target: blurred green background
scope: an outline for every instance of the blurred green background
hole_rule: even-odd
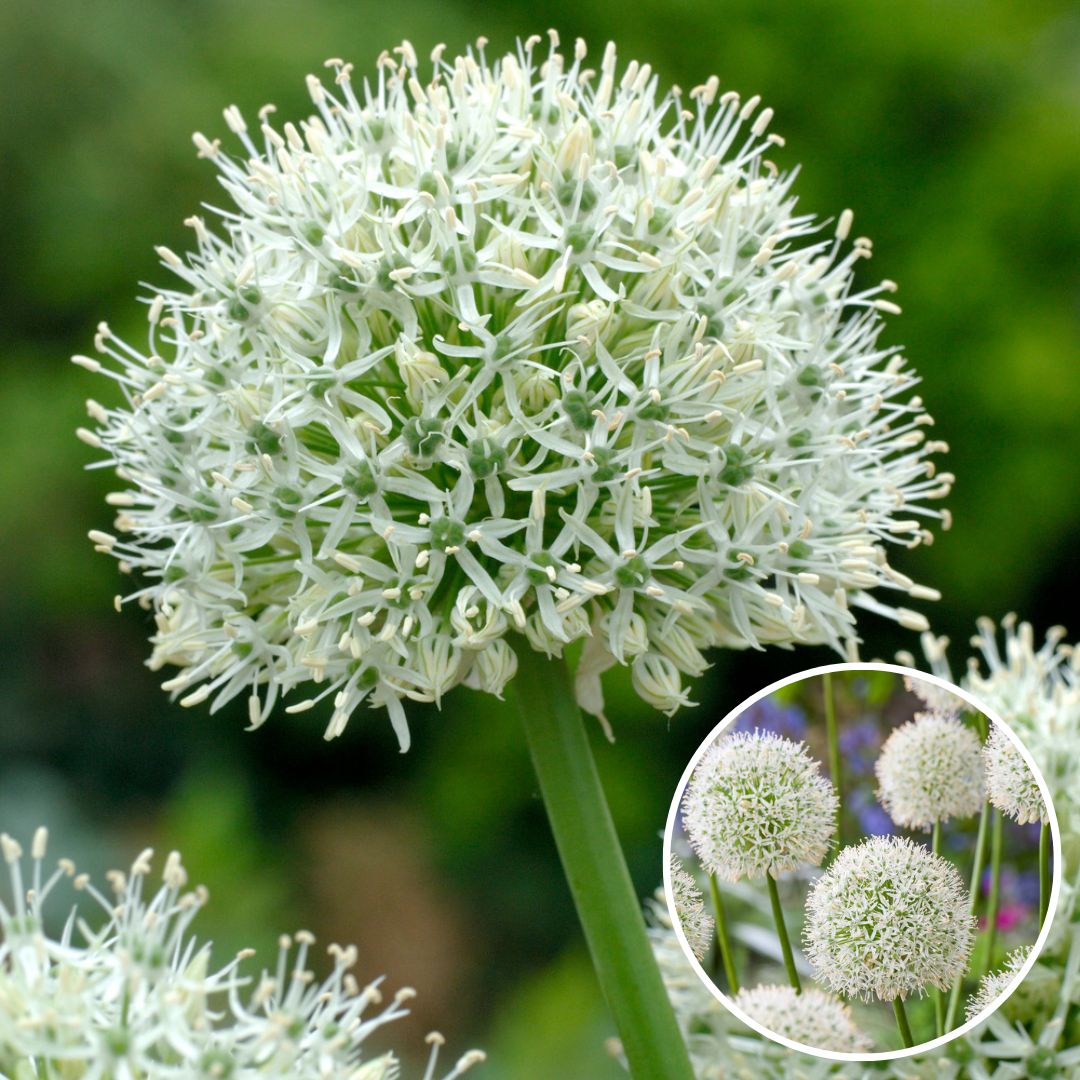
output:
[[[283,119],[307,112],[303,76],[332,54],[353,60],[360,71],[404,35],[423,53],[443,39],[454,49],[483,33],[497,46],[553,25],[600,48],[612,36],[625,56],[652,61],[664,80],[690,87],[717,71],[725,87],[764,95],[789,146],[775,156],[785,169],[802,161],[801,205],[826,216],[852,205],[858,232],[874,237],[876,258],[862,274],[899,280],[905,316],[890,323],[889,340],[906,344],[957,477],[954,530],[896,565],[945,593],[930,613],[936,628],[963,643],[977,614],[1019,609],[1039,624],[1079,622],[1064,601],[1078,584],[1080,396],[1080,11],[1070,2],[738,2],[578,0],[569,10],[542,0],[501,4],[252,0],[16,0],[0,6],[0,325],[0,605],[0,828],[25,834],[40,820],[89,868],[128,858],[145,843],[183,847],[192,872],[214,895],[202,929],[229,950],[251,942],[267,950],[279,930],[300,926],[360,944],[363,968],[420,990],[413,1030],[394,1031],[394,1042],[417,1047],[426,1028],[445,1028],[453,1050],[485,1045],[488,1078],[594,1080],[622,1075],[603,1049],[610,1030],[579,938],[514,715],[494,701],[457,690],[441,713],[415,711],[413,751],[402,758],[383,718],[358,715],[342,741],[323,744],[320,717],[277,717],[255,736],[243,733],[243,716],[174,709],[144,667],[146,627],[134,612],[114,615],[115,565],[92,552],[85,531],[108,524],[105,474],[81,472],[90,455],[72,434],[96,381],[68,363],[104,317],[122,334],[140,324],[137,281],[164,281],[152,244],[186,245],[182,219],[218,193],[211,169],[195,159],[189,133],[222,134],[221,108],[234,101],[249,113],[274,100]],[[828,657],[811,650],[720,657],[700,689],[701,706],[668,722],[637,705],[616,676],[609,691],[619,741],[596,749],[639,890],[647,894],[661,877],[660,831],[674,786],[694,746],[725,712],[768,681]],[[914,646],[913,635],[868,618],[866,657]]]

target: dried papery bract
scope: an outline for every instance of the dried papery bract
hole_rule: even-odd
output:
[[[953,864],[907,838],[878,836],[844,849],[825,873],[811,885],[807,900],[804,945],[816,977],[835,993],[864,1000],[892,1001],[907,998],[930,986],[946,991],[965,970],[974,944],[975,920],[969,913],[970,897]]]
[[[149,296],[149,344],[136,348],[100,325],[95,356],[75,361],[116,381],[123,402],[88,405],[94,426],[79,433],[119,475],[114,529],[91,538],[137,576],[127,596],[154,611],[152,668],[178,667],[163,685],[187,706],[247,697],[252,727],[264,723],[281,694],[309,687],[291,709],[332,701],[327,737],[339,734],[361,703],[387,709],[403,748],[409,739],[403,701],[438,701],[459,682],[499,695],[516,670],[508,632],[550,656],[588,637],[578,693],[584,707],[600,712],[599,672],[616,662],[630,665],[637,693],[668,714],[689,702],[684,680],[703,671],[709,648],[826,643],[850,655],[858,638],[854,608],[868,608],[920,630],[927,621],[902,603],[937,596],[888,565],[890,550],[923,542],[952,479],[930,460],[945,445],[923,437],[930,422],[901,355],[876,343],[893,285],[855,286],[854,264],[871,253],[846,210],[831,233],[795,208],[792,180],[766,157],[783,140],[768,133],[773,111],[707,81],[688,95],[664,94],[650,66],[633,62],[620,71],[611,45],[591,70],[581,41],[567,57],[552,33],[491,61],[483,46],[421,66],[408,42],[381,57],[374,78],[354,86],[351,64],[331,60],[332,82],[308,79],[315,115],[297,126],[227,110],[228,141],[195,136],[199,153],[218,167],[228,201],[216,228],[192,217],[196,246],[189,256],[158,249],[177,284]]]
[[[45,868],[46,834],[42,828],[34,836],[28,875],[19,843],[4,834],[0,840],[11,883],[10,896],[0,895],[0,1075],[16,1077],[61,1076],[68,1080],[113,1077],[160,1080],[206,1077],[289,1077],[295,1080],[394,1080],[401,1074],[396,1056],[384,1048],[372,1053],[363,1043],[385,1024],[405,1016],[412,991],[405,988],[384,1002],[380,979],[362,987],[352,973],[357,950],[330,946],[328,975],[320,979],[308,966],[314,938],[305,931],[281,938],[276,968],[256,979],[244,973],[249,951],[217,968],[209,946],[192,935],[191,924],[208,898],[202,887],[187,891],[187,873],[175,851],[165,860],[162,885],[154,892],[149,884],[152,852],[144,851],[126,873],[114,870],[104,893],[64,858],[52,872]],[[476,1050],[467,1053],[446,1073],[438,1071],[439,1034],[432,1034],[429,1060],[421,1080],[456,1080],[485,1056]],[[45,911],[50,899],[60,917],[71,902],[56,896],[72,886],[80,896],[74,913],[55,937],[49,929]]]
[[[773,1033],[810,1047],[844,1053],[868,1053],[873,1047],[873,1041],[858,1028],[850,1008],[837,998],[818,989],[808,988],[797,994],[791,986],[773,985],[760,985],[752,989],[742,989],[735,997],[735,1004],[754,1020]]]
[[[682,929],[692,952],[699,961],[703,959],[711,946],[716,923],[705,905],[702,893],[692,876],[685,870],[677,857],[672,855],[670,867],[672,896]]]
[[[1048,817],[1045,803],[1035,775],[1018,749],[1001,726],[994,722],[984,749],[986,794],[992,804],[1019,825],[1046,821]]]
[[[683,819],[689,840],[706,871],[726,880],[772,877],[801,866],[821,864],[835,836],[837,795],[830,781],[821,775],[819,763],[810,756],[804,744],[796,743],[769,732],[757,731],[721,737],[702,757],[691,776],[683,800]]]
[[[883,746],[874,768],[878,783],[877,797],[896,825],[909,829],[928,830],[936,823],[977,814],[985,801],[982,745],[976,733],[955,717],[936,713],[922,713],[893,731]]]

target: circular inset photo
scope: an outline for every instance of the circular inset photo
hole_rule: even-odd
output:
[[[1049,928],[1059,878],[1056,822],[1044,780],[1014,733],[967,692],[912,669],[882,664],[843,664],[808,671],[768,687],[727,716],[696,751],[673,798],[664,841],[666,902],[679,939],[700,978],[742,1021],[783,1044],[826,1057],[868,1059],[904,1056],[959,1035],[1001,1006],[1033,963]]]

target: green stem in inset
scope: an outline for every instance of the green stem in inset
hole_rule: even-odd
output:
[[[893,1000],[894,1014],[904,1047],[909,1048],[914,1046],[914,1041],[903,1001],[899,996]]]
[[[836,816],[836,845],[832,852],[838,852],[842,843],[842,798],[841,759],[839,749],[835,705],[831,673],[824,673],[823,678],[823,693],[830,776],[838,797]]]
[[[795,965],[793,951],[787,931],[777,886],[776,880],[770,873],[766,873],[766,878],[773,915],[779,938],[784,961],[790,983],[797,993],[801,993],[801,983]]]
[[[717,879],[714,874],[709,874],[709,885],[714,915],[716,932],[717,952],[723,966],[728,985],[729,991],[732,995],[737,994],[739,990],[739,984],[735,970],[734,957],[729,940],[723,904]]]
[[[526,738],[560,858],[600,983],[618,1031],[631,1076],[638,1080],[694,1080],[688,1053],[648,939],[642,913],[613,824],[565,662],[549,660],[523,643],[518,650],[518,672],[513,684]]]
[[[1049,906],[1052,881],[1051,870],[1051,834],[1049,824],[1046,820],[1042,820],[1040,826],[1039,850],[1040,916],[1040,927],[1047,915]]]
[[[980,816],[969,888],[970,898],[970,914],[974,917],[977,913],[981,887],[981,879],[986,856],[986,847],[988,832],[988,824],[991,807],[990,802],[984,802]],[[950,1031],[955,1027],[957,1019],[964,978],[961,973],[954,984],[950,996],[945,1022],[945,1030]]]
[[[1000,895],[1000,875],[1003,834],[1003,814],[999,811],[993,811],[991,829],[991,880],[987,910],[986,949],[983,968],[984,977],[992,967],[995,946]]]

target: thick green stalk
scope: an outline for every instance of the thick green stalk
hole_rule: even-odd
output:
[[[1039,851],[1040,912],[1040,926],[1046,917],[1049,907],[1052,882],[1051,867],[1051,835],[1049,823],[1043,819],[1040,826]]]
[[[781,946],[784,961],[790,983],[797,993],[801,993],[801,983],[795,965],[792,947],[789,938],[780,901],[776,880],[771,874],[767,873],[766,877],[772,910]]]
[[[693,1070],[645,930],[642,912],[616,834],[565,662],[551,661],[525,645],[518,649],[519,669],[513,684],[528,744],[556,844],[602,990],[612,1014],[634,1080],[693,1080]]]
[[[734,964],[734,957],[728,936],[725,913],[717,879],[714,874],[709,874],[709,883],[716,929],[717,951],[722,962],[730,994],[738,994],[739,985]]]
[[[970,898],[970,913],[973,917],[977,914],[981,885],[981,879],[986,856],[986,845],[988,833],[988,824],[991,806],[988,801],[983,804],[980,816],[969,888]],[[962,974],[956,981],[951,992],[945,1022],[945,1031],[951,1031],[956,1025],[964,978]]]
[[[830,776],[838,796],[836,815],[836,844],[832,852],[838,852],[842,844],[842,810],[843,800],[841,766],[841,759],[839,749],[835,705],[831,673],[824,673],[823,678],[823,692]]]
[[[909,1048],[914,1046],[914,1041],[908,1020],[905,1007],[902,999],[898,997],[893,1000],[894,1014],[904,1047]]]

